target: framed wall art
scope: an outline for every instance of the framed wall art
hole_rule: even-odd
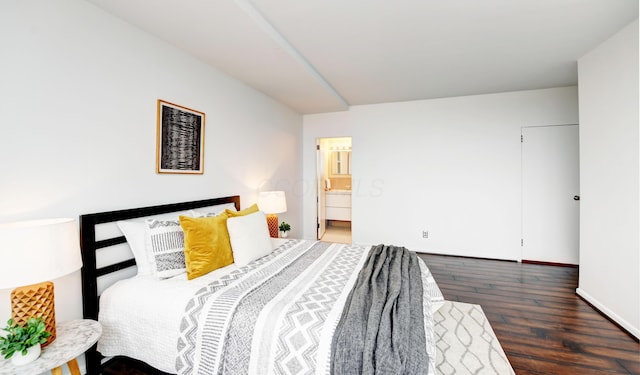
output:
[[[157,146],[156,173],[195,174],[204,174],[204,139],[205,113],[162,100],[158,100],[157,115]]]

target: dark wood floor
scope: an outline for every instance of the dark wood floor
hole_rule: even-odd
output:
[[[480,304],[517,375],[538,374],[640,374],[640,345],[637,341],[601,315],[575,294],[578,281],[578,268],[518,263],[513,262],[420,254],[430,269],[447,300]]]
[[[578,268],[516,263],[512,262],[420,254],[429,266],[446,299],[481,305],[517,375],[535,374],[539,375],[564,374],[580,375],[601,374],[640,374],[640,344],[627,334],[601,315],[575,294],[578,278]],[[113,366],[106,374],[146,375],[153,372],[122,361]]]

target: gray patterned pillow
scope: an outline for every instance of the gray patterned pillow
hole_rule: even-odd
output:
[[[153,274],[160,278],[166,278],[178,275],[186,272],[184,249],[184,233],[178,220],[163,220],[149,219],[145,221],[148,242],[149,258]]]

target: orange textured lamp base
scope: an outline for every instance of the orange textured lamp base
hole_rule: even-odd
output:
[[[272,238],[278,238],[279,228],[278,220],[278,216],[275,214],[268,214],[267,217],[267,222],[269,230],[270,236]]]
[[[56,335],[55,320],[54,295],[54,286],[52,282],[44,282],[36,284],[15,288],[11,293],[11,305],[12,317],[15,323],[23,327],[31,317],[38,317],[42,318],[45,324],[45,329],[51,334],[47,340],[42,346],[43,348],[55,340]]]

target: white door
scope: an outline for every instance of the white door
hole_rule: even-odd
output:
[[[578,125],[527,127],[522,128],[522,254],[522,259],[527,260],[554,263],[579,264],[579,150]]]
[[[316,161],[317,165],[316,168],[317,174],[316,178],[317,196],[317,240],[321,239],[325,232],[326,228],[326,224],[325,189],[325,176],[327,175],[325,171],[325,151],[322,149],[321,142],[317,141],[316,150]]]

